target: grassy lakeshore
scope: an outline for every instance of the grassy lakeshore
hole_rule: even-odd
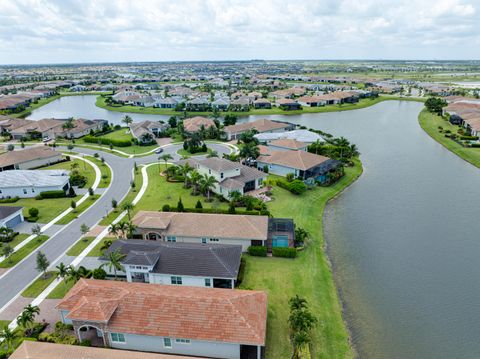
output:
[[[349,344],[349,334],[342,317],[342,309],[326,254],[325,254],[322,222],[324,209],[329,200],[336,196],[361,175],[363,169],[359,160],[354,168],[346,168],[346,174],[340,181],[330,187],[318,187],[300,196],[294,195],[278,187],[273,188],[273,201],[268,203],[269,209],[274,217],[293,217],[297,225],[307,230],[311,238],[305,250],[300,252],[295,260],[272,257],[267,258],[246,256],[247,263],[245,277],[242,287],[267,291],[269,307],[268,312],[266,354],[266,358],[291,358],[292,348],[289,338],[288,314],[288,299],[297,294],[306,298],[312,311],[319,321],[312,334],[312,358],[352,358],[354,354]]]
[[[352,104],[330,105],[319,107],[304,107],[302,110],[286,111],[276,107],[269,109],[251,109],[250,111],[240,112],[222,112],[221,115],[231,114],[235,114],[239,116],[258,115],[296,115],[306,113],[314,113],[333,112],[353,110],[372,106],[380,102],[388,100],[399,100],[424,102],[424,98],[405,97],[386,95],[380,95],[379,97],[372,99],[361,99],[358,103]],[[112,111],[132,113],[151,114],[174,116],[178,116],[183,114],[183,112],[172,109],[149,108],[129,105],[119,106],[110,106],[105,103],[105,98],[98,95],[96,102],[96,106],[102,108]],[[189,112],[192,116],[199,115],[207,116],[213,113],[211,112]]]
[[[475,166],[480,168],[480,148],[464,147],[449,138],[445,137],[445,131],[449,129],[452,133],[456,133],[459,127],[451,124],[446,120],[440,116],[431,113],[424,109],[420,113],[418,119],[420,125],[425,132],[436,141],[461,158]],[[438,126],[443,127],[443,132],[439,132]]]

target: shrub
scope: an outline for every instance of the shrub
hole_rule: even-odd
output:
[[[195,206],[196,209],[202,209],[203,207],[203,206],[200,200],[197,200],[197,202]]]
[[[51,191],[45,191],[40,193],[39,195],[41,199],[54,198],[61,198],[66,197],[65,192],[62,190],[55,190]]]
[[[263,167],[263,171],[266,173],[269,173],[269,169],[268,165],[264,165]]]
[[[235,214],[236,212],[235,204],[234,203],[230,203],[229,205],[228,212],[230,214]]]
[[[297,252],[295,248],[283,247],[275,247],[273,248],[272,249],[272,255],[276,257],[294,258],[297,256]]]
[[[164,206],[163,204],[162,211],[165,212],[169,212],[171,209],[169,204],[165,204]]]
[[[89,196],[93,196],[94,195],[94,191],[93,188],[90,187],[88,190],[88,192]]]
[[[291,193],[296,194],[298,195],[303,193],[306,192],[307,188],[304,182],[300,180],[295,180],[290,183],[289,184],[289,189]]]
[[[17,195],[16,197],[0,199],[0,203],[14,203],[18,201],[19,199],[19,198]]]
[[[286,179],[288,182],[292,182],[294,180],[295,176],[293,173],[289,173],[286,175]]]
[[[29,217],[38,217],[39,211],[37,208],[33,207],[28,210]]]
[[[95,270],[94,268],[92,275],[94,279],[104,280],[105,279],[107,275],[106,271],[102,268],[96,268]]]
[[[183,203],[181,198],[179,198],[179,200],[177,204],[177,211],[180,212],[184,212],[185,210]]]
[[[461,136],[460,139],[463,140],[477,140],[480,138],[477,136],[469,136],[463,135],[465,136]]]
[[[238,275],[237,278],[237,286],[241,284],[243,282],[245,273],[246,262],[244,258],[242,256],[241,258]]]
[[[77,172],[78,173],[72,173],[70,176],[70,184],[73,186],[83,187],[86,183],[87,182],[87,178]]]
[[[266,257],[267,255],[267,248],[263,246],[249,246],[248,249],[248,253],[252,256]]]

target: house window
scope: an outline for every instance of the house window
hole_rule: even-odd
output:
[[[209,174],[211,174],[211,169],[209,169]]]
[[[205,278],[205,286],[207,287],[211,287],[211,279],[209,278]]]
[[[166,237],[167,241],[168,242],[176,242],[176,237],[174,236],[168,236]]]
[[[225,178],[224,177],[224,175],[223,171],[220,175],[221,179]]]
[[[111,338],[112,342],[117,343],[125,343],[125,338],[124,334],[120,333],[113,333],[113,332],[109,335],[111,335]]]
[[[172,348],[171,338],[164,338],[163,340],[164,344],[164,348]]]
[[[217,238],[210,238],[210,242],[219,242],[219,239]]]
[[[34,188],[30,189],[32,190],[32,194],[33,192],[34,194],[35,190]]]
[[[171,284],[176,285],[182,285],[182,277],[178,276],[171,276]]]
[[[202,238],[201,242],[202,240],[202,244],[206,244],[207,242],[207,238]]]
[[[27,194],[27,189],[23,189],[23,193],[26,194]]]
[[[176,340],[175,338],[175,342],[181,344],[190,344],[190,340],[188,339],[177,338]]]

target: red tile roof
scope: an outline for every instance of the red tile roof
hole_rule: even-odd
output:
[[[106,321],[109,330],[116,332],[165,337],[184,338],[195,340],[214,341],[252,345],[265,345],[267,310],[267,293],[256,291],[224,289],[150,284],[86,279],[81,279],[57,306],[57,309],[69,311],[67,318],[85,321]]]

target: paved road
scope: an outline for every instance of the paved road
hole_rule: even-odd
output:
[[[36,262],[36,254],[39,250],[46,254],[53,267],[57,259],[61,259],[69,258],[67,265],[69,264],[73,257],[69,257],[63,256],[67,249],[81,237],[80,225],[84,223],[90,227],[92,227],[100,221],[107,211],[111,209],[111,201],[113,197],[119,202],[129,191],[134,163],[143,164],[157,162],[159,155],[153,154],[148,156],[135,158],[126,158],[117,156],[109,153],[78,147],[74,151],[85,154],[92,155],[96,152],[100,153],[104,157],[107,164],[112,168],[113,174],[113,179],[111,185],[107,190],[104,196],[99,199],[76,219],[69,224],[64,226],[46,242],[32,253],[26,260],[7,272],[0,280],[0,308],[2,308],[19,293],[33,280],[37,277],[39,273],[35,268]],[[171,145],[164,148],[164,153],[171,154],[175,161],[180,157],[175,153],[182,145]],[[218,152],[219,156],[230,151],[226,146],[218,144],[209,144],[209,147]]]

